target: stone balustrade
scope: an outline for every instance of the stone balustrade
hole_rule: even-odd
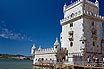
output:
[[[71,55],[82,56],[82,53],[80,52],[72,52],[74,53],[69,53],[69,55]]]

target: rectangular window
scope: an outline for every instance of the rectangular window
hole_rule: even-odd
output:
[[[95,42],[93,40],[93,46],[95,46]]]
[[[70,27],[73,27],[73,23],[70,23]]]

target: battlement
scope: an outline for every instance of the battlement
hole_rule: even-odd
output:
[[[83,13],[85,15],[87,15],[98,19],[104,21],[104,16],[101,16],[97,14],[94,14],[91,12],[84,10]]]
[[[55,53],[55,52],[54,48],[47,48],[47,49],[35,50],[35,54],[46,54],[51,53]]]
[[[86,0],[86,3],[88,3],[92,5],[97,7],[96,4],[88,0]]]
[[[96,7],[98,7],[96,4],[90,1],[86,0],[78,0],[73,3],[67,6],[65,6],[64,12],[65,12],[78,5],[81,3],[86,3]]]
[[[92,17],[91,18],[99,20],[103,22],[104,21],[104,17],[97,14],[94,14],[91,12],[85,10],[82,12],[83,11],[79,11],[75,13],[74,12],[72,17],[72,14],[65,18],[61,20],[60,21],[61,25],[65,24],[64,23],[76,18],[87,15],[88,16]],[[76,14],[77,13],[79,14]]]
[[[66,6],[64,11],[66,11],[70,9],[80,3],[82,2],[78,0],[78,1],[75,2],[67,6]]]

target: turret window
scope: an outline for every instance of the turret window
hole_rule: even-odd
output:
[[[54,47],[57,48],[57,46]]]

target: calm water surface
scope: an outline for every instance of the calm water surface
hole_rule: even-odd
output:
[[[32,66],[32,61],[28,60],[10,60],[4,59],[0,59],[0,69],[33,69]]]

